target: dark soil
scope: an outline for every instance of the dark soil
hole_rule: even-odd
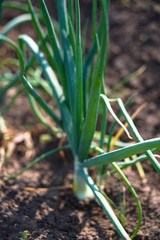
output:
[[[17,100],[13,108],[9,110],[5,116],[9,137],[14,140],[19,134],[23,138],[26,131],[30,133],[34,142],[28,149],[23,139],[17,143],[13,154],[6,165],[2,169],[0,183],[1,188],[0,201],[0,240],[18,240],[23,236],[19,233],[28,230],[30,234],[29,239],[45,239],[49,240],[58,239],[105,239],[107,240],[112,239],[116,240],[120,239],[113,226],[100,206],[93,200],[78,201],[75,197],[72,191],[73,167],[73,160],[70,151],[65,151],[65,158],[58,154],[56,154],[44,160],[28,171],[14,180],[7,180],[2,177],[7,173],[12,175],[23,168],[38,156],[45,152],[58,146],[61,142],[61,138],[52,136],[35,118],[30,110],[29,105],[23,94]],[[149,0],[144,1],[140,0],[130,1],[127,6],[122,5],[121,1],[116,0],[111,3],[110,12],[110,54],[108,72],[106,79],[106,88],[108,92],[120,81],[134,71],[143,65],[146,65],[146,71],[139,77],[135,78],[122,89],[128,94],[123,97],[124,101],[130,98],[133,94],[138,93],[129,108],[131,114],[142,104],[147,100],[147,105],[136,118],[135,122],[141,134],[145,139],[160,136],[160,110],[159,106],[160,102],[160,83],[159,79],[160,73],[160,30],[159,26],[160,16],[160,5],[157,1]],[[142,181],[135,167],[125,171],[128,178],[133,185],[141,201],[143,212],[143,218],[141,228],[135,239],[140,240],[160,240],[160,180],[159,176],[150,164],[149,160],[144,160],[143,165],[146,176],[146,182]],[[125,191],[126,201],[126,229],[131,235],[136,227],[137,217],[136,207],[129,190],[125,188],[124,184],[119,180],[120,189]],[[119,205],[118,189],[116,183],[115,178],[111,177],[105,181],[105,192]],[[80,0],[83,21],[90,16],[91,10],[91,1]],[[18,33],[27,33],[34,35],[29,25],[26,24],[9,34],[15,40]],[[4,14],[2,25],[13,16],[13,11],[6,10]],[[40,140],[44,133],[50,134],[51,142],[42,143]],[[8,94],[7,98],[12,95],[15,90],[11,90]],[[51,8],[51,1],[47,1],[50,10]],[[4,51],[9,51],[6,46]],[[7,144],[2,141],[1,144]]]

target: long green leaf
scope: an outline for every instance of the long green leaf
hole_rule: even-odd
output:
[[[65,76],[64,70],[63,57],[61,51],[60,45],[57,37],[55,31],[51,18],[48,11],[45,3],[44,0],[39,0],[39,2],[43,15],[45,23],[47,30],[48,35],[50,43],[51,43],[51,48],[55,58],[56,67],[61,81],[63,86],[64,86],[64,91],[66,99],[67,102],[69,97],[66,90],[67,88]],[[57,1],[60,2],[62,1]]]
[[[121,109],[128,124],[133,134],[138,142],[142,142],[144,141],[140,134],[139,133],[133,122],[133,121],[127,112],[121,99],[118,99],[118,103]],[[146,151],[145,152],[145,153],[148,158],[152,164],[159,174],[160,174],[160,165],[159,163],[153,154],[150,150]]]
[[[69,0],[68,3],[68,14],[70,19],[73,25],[74,23],[74,5],[73,0]]]
[[[5,36],[1,35],[0,36],[0,40],[2,40],[6,42],[12,47],[13,47],[16,52],[19,59],[20,65],[20,69],[19,78],[22,82],[24,86],[36,100],[39,104],[49,115],[50,116],[54,119],[57,124],[62,127],[62,123],[60,119],[59,118],[49,106],[43,100],[33,88],[27,80],[24,75],[25,71],[24,61],[21,50],[19,48],[14,42]]]
[[[91,142],[93,138],[94,133],[96,126],[98,110],[100,95],[102,79],[105,65],[107,48],[108,47],[107,42],[108,44],[108,15],[109,1],[103,0],[102,2],[101,0],[102,8],[102,16],[104,27],[103,35],[102,39],[101,48],[98,55],[97,64],[95,71],[95,76],[94,78],[89,101],[88,106],[86,117],[80,141],[79,150],[78,154],[80,159],[80,161],[84,161],[88,154]]]
[[[2,5],[4,8],[9,8],[19,10],[24,12],[28,12],[27,4],[14,1],[7,1],[5,0]],[[37,13],[41,14],[39,9],[35,7],[34,10],[35,8],[36,13]]]
[[[75,58],[76,54],[76,50],[75,35],[74,26],[71,21],[69,17],[68,21],[69,27],[69,38],[72,49],[74,61],[76,57]]]
[[[31,107],[35,115],[40,122],[50,130],[52,131],[50,132],[57,133],[59,132],[57,128],[53,127],[47,123],[46,119],[42,114],[40,110],[38,108],[38,106],[37,106],[35,101],[33,97],[27,92],[27,96],[29,100]]]
[[[57,38],[56,35],[53,24],[52,25],[52,21],[49,14],[45,3],[44,0],[39,0],[39,2],[44,18],[45,23],[48,31],[49,38],[51,43],[52,49],[56,59],[57,63],[60,67],[62,70],[63,68],[63,63],[62,56],[59,43]]]
[[[144,141],[140,143],[137,143],[127,147],[103,154],[99,156],[95,157],[92,158],[83,163],[80,164],[81,167],[90,167],[97,166],[114,162],[119,161],[121,160],[145,151],[149,149],[156,148],[160,147],[160,138],[155,138],[153,139]]]
[[[73,115],[74,113],[75,106],[74,108],[75,102],[75,86],[76,78],[75,65],[73,55],[72,48],[69,37],[69,30],[67,10],[66,4],[66,0],[60,0],[62,1],[58,1],[58,11],[60,27],[60,33],[62,42],[62,46],[64,55],[64,59],[65,73],[67,81],[67,90],[68,94],[67,99],[69,99],[69,107]]]
[[[112,125],[109,132],[109,136],[107,144],[107,152],[111,151],[110,150],[111,142],[113,135],[114,127],[116,126],[117,122],[115,121]],[[135,96],[134,94],[127,102],[125,105],[125,107],[127,107],[131,101],[132,101]],[[122,114],[122,110],[117,117],[120,118]]]
[[[88,53],[84,63],[83,70],[83,79],[85,83],[87,79],[90,66],[90,65],[92,62],[96,53],[97,49],[97,47],[96,38],[95,38],[91,47]],[[102,19],[101,19],[98,31],[98,38],[101,39],[103,31],[103,25],[102,21],[103,23]]]
[[[19,41],[25,43],[29,48],[32,52],[39,63],[43,70],[44,74],[46,77],[50,85],[53,92],[53,94],[55,97],[56,102],[59,107],[59,109],[61,109],[60,102],[62,101],[63,97],[63,93],[61,87],[55,74],[51,67],[45,58],[43,54],[39,49],[38,45],[34,42],[34,40],[27,35],[22,35],[19,37]]]
[[[83,114],[83,90],[82,71],[82,59],[81,38],[80,19],[80,15],[79,0],[76,0],[76,87],[75,106],[75,128],[76,134],[77,146],[78,146],[80,138],[82,128]]]
[[[46,45],[46,41],[44,41],[45,35],[41,26],[37,15],[34,8],[33,7],[30,0],[27,0],[28,8],[30,13],[32,17],[32,21],[34,25],[38,35],[41,41],[42,43],[43,41],[43,47],[45,51],[48,58],[49,62],[55,71],[56,67],[56,63],[54,58],[51,53],[50,48],[49,50],[47,43]]]
[[[50,117],[62,128],[63,128],[62,122],[52,109],[47,104],[39,95],[27,80],[24,75],[20,78],[25,88],[34,98],[37,102]]]
[[[6,93],[9,89],[13,87],[18,83],[19,79],[19,74],[20,73],[16,74],[10,82],[4,87],[0,93],[0,101],[1,103]],[[25,72],[27,72],[30,67],[31,67],[35,60],[35,57],[33,56],[31,56],[30,60],[29,58],[25,66]],[[39,46],[40,50],[43,44],[43,42],[40,42],[38,46]]]
[[[101,133],[100,144],[100,148],[103,148],[104,145],[105,135],[107,127],[107,111],[106,106],[104,102],[102,102],[102,114],[101,129]],[[103,80],[103,86],[104,84],[104,78]],[[104,90],[103,88],[103,92],[104,94]]]
[[[2,30],[1,33],[1,34],[6,35],[14,28],[19,25],[23,23],[31,21],[32,19],[31,15],[29,13],[27,14],[23,14],[16,17],[9,21]]]
[[[136,193],[134,189],[126,177],[118,166],[117,163],[113,162],[112,165],[120,176],[127,186],[132,194],[136,202],[138,211],[138,221],[137,226],[133,234],[132,233],[131,239],[133,239],[137,234],[140,228],[141,223],[142,219],[142,210],[140,202]]]
[[[75,149],[73,137],[73,131],[72,120],[69,112],[66,105],[65,105],[61,88],[55,75],[52,69],[47,62],[43,55],[39,50],[38,46],[36,44],[31,38],[26,35],[21,35],[19,39],[27,44],[39,62],[42,68],[45,75],[48,80],[51,87],[54,95],[57,102],[57,104],[61,113],[62,120],[64,124],[62,126],[62,123],[54,112],[54,111],[50,109],[50,108],[36,92],[23,75],[22,80],[22,81],[27,90],[35,99],[38,103],[58,124],[61,128],[64,128],[67,133],[70,142],[73,148],[74,149]]]
[[[87,56],[83,65],[83,84],[84,100],[84,116],[86,116],[86,114],[88,103],[88,92],[90,92],[90,84],[89,79],[90,81],[89,71],[89,69],[91,74],[93,66],[94,60],[94,56],[95,58],[96,51],[98,51],[97,47],[97,43],[96,38],[95,38]],[[101,39],[102,35],[103,28],[102,19],[101,19],[99,28],[98,33],[98,39]]]
[[[117,122],[124,130],[128,136],[130,139],[131,137],[127,129],[118,118],[116,114],[114,112],[112,108],[109,100],[106,95],[102,94],[100,96],[105,103],[108,110],[111,114],[113,117]]]
[[[130,240],[130,238],[129,236],[117,218],[114,212],[109,204],[107,200],[104,196],[100,191],[93,181],[91,177],[86,173],[84,169],[83,170],[82,168],[81,173],[89,187],[91,188],[94,194],[98,201],[105,211],[115,227],[117,231],[121,237],[122,239],[126,240]]]

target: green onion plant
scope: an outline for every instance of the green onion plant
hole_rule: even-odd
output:
[[[27,13],[17,17],[4,28],[0,36],[1,43],[6,42],[16,51],[19,61],[20,71],[5,87],[0,93],[0,97],[4,96],[8,89],[20,81],[22,85],[17,91],[16,95],[24,88],[32,108],[37,118],[47,127],[53,132],[61,131],[66,133],[69,144],[60,148],[54,149],[44,154],[20,172],[7,178],[13,178],[24,172],[49,155],[53,154],[58,151],[70,148],[72,152],[74,161],[74,169],[73,190],[78,199],[82,200],[86,198],[96,198],[110,219],[122,239],[133,239],[136,235],[140,227],[142,215],[141,206],[137,194],[125,175],[121,170],[143,159],[148,158],[159,174],[160,172],[160,165],[155,157],[154,153],[160,148],[160,138],[152,139],[144,141],[139,133],[126,109],[131,99],[125,105],[120,98],[110,99],[105,92],[104,82],[109,48],[109,24],[108,20],[109,4],[109,0],[92,1],[93,9],[92,14],[93,26],[91,47],[86,55],[85,52],[85,37],[86,33],[81,33],[81,26],[79,0],[58,0],[57,4],[59,23],[53,21],[49,13],[44,0],[39,0],[40,10],[34,8],[30,0],[26,0],[27,8]],[[137,205],[138,214],[137,226],[131,237],[127,232],[113,209],[114,204],[101,189],[101,185],[108,170],[112,176],[115,172],[119,175],[129,189],[133,196]],[[33,40],[30,36],[25,34],[18,36],[18,43],[16,44],[5,35],[15,27],[25,21],[32,21],[39,40]],[[133,144],[116,142],[117,150],[110,151],[111,142],[113,135],[113,129],[117,123],[123,128],[129,138],[134,138],[137,143]],[[46,102],[37,91],[37,85],[51,97],[54,108]],[[2,6],[16,8],[26,12],[26,5],[4,1]],[[108,114],[112,114],[115,122],[106,137],[106,127]],[[88,173],[89,167],[96,167],[98,170],[96,185],[92,178]],[[43,115],[42,110],[46,112],[56,124],[56,129],[50,126]],[[99,133],[95,132],[99,113],[102,113],[101,129]],[[120,109],[120,113],[117,117],[112,107],[112,102],[117,102]],[[97,24],[97,1],[100,4],[101,14],[98,27]],[[126,158],[142,153],[144,153],[128,163],[123,161]],[[119,118],[122,114],[129,126],[130,133]],[[30,78],[30,72],[41,68],[41,73]],[[95,152],[96,156],[88,158],[90,150]],[[94,145],[93,140],[98,140],[99,145]],[[104,150],[104,145],[107,141],[107,151]],[[30,51],[29,58],[25,50]],[[45,23],[45,31],[43,27]]]

